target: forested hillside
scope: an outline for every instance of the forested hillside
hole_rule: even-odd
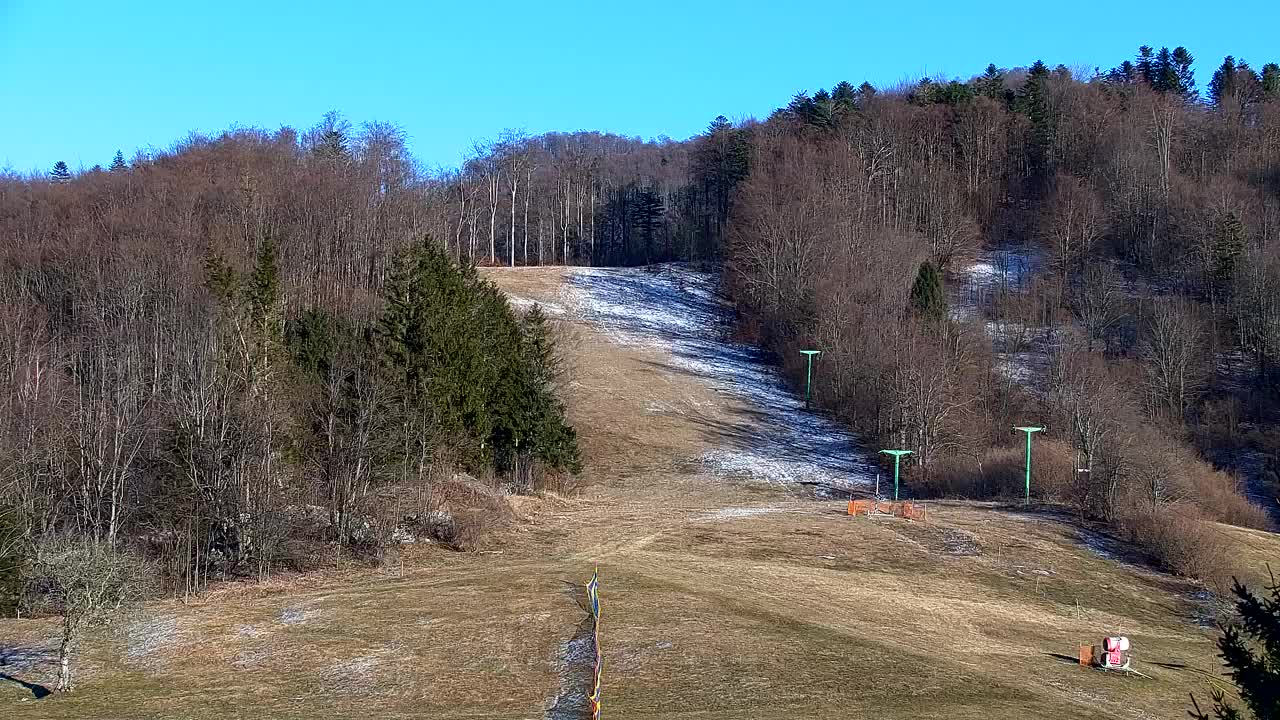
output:
[[[649,141],[597,133],[509,134],[479,146],[461,167],[435,173],[415,164],[399,128],[378,122],[355,128],[335,113],[307,131],[237,129],[75,173],[60,161],[49,176],[0,179],[0,366],[4,370],[3,520],[39,538],[67,532],[132,547],[163,564],[171,588],[199,588],[210,575],[266,574],[274,562],[313,566],[317,547],[380,546],[408,515],[439,524],[457,468],[495,487],[523,490],[578,468],[577,448],[556,396],[556,352],[544,317],[516,315],[471,264],[631,265],[673,260],[720,260],[741,339],[759,343],[800,383],[800,347],[822,348],[814,390],[820,406],[877,442],[912,448],[914,492],[985,497],[1013,492],[1020,460],[1010,426],[1037,421],[1053,429],[1037,445],[1037,496],[1116,524],[1176,570],[1205,575],[1224,551],[1205,556],[1169,546],[1202,529],[1200,517],[1258,526],[1264,518],[1224,468],[1275,482],[1280,338],[1280,70],[1227,57],[1200,88],[1189,51],[1142,48],[1134,60],[1090,73],[1043,64],[877,89],[866,83],[798,94],[763,121],[716,118],[698,138]],[[985,247],[1041,258],[1029,281],[984,294],[966,312],[948,311],[946,290]],[[1001,371],[991,342],[1009,342],[1010,328],[1047,348],[1049,370],[1029,382]],[[425,528],[455,539],[463,529]]]
[[[818,383],[820,402],[864,432],[888,445],[916,449],[920,482],[937,494],[1009,494],[1018,478],[1012,425],[1046,424],[1053,434],[1038,441],[1039,495],[1115,524],[1176,570],[1207,576],[1227,560],[1222,547],[1200,554],[1212,538],[1195,517],[1256,525],[1264,520],[1241,498],[1237,478],[1215,471],[1204,459],[1251,472],[1259,484],[1275,478],[1277,379],[1280,200],[1280,69],[1270,63],[1260,73],[1228,57],[1199,99],[1188,51],[1142,48],[1136,61],[1083,78],[1038,62],[1025,71],[993,68],[967,82],[923,82],[885,92],[846,84],[795,99],[751,131],[750,176],[736,188],[725,248],[728,288],[740,305],[742,333],[774,351],[798,379],[803,371],[800,347],[824,348]],[[946,314],[937,269],[956,277],[984,245],[1040,260],[1029,282],[1006,285]],[[1011,331],[1048,349],[1044,372],[1019,373],[994,361],[992,339],[1008,344]],[[1275,503],[1274,483],[1262,498]]]
[[[417,533],[465,548],[474,542],[484,515],[501,509],[489,496],[503,488],[518,493],[580,469],[574,432],[566,423],[557,393],[559,362],[552,329],[537,309],[521,315],[470,266],[457,266],[427,234],[422,205],[397,135],[377,125],[349,139],[324,125],[300,141],[290,133],[237,132],[213,141],[194,139],[165,154],[64,181],[7,180],[0,189],[4,263],[0,272],[3,429],[3,522],[22,527],[38,590],[57,586],[59,567],[41,551],[47,540],[81,538],[153,561],[162,587],[177,592],[199,590],[212,578],[269,575],[275,567],[306,569],[351,552],[374,558],[396,533]]]

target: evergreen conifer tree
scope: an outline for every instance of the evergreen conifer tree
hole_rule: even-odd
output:
[[[539,460],[552,469],[576,473],[580,471],[581,465],[574,429],[565,421],[563,408],[555,394],[555,385],[559,378],[561,369],[550,327],[540,308],[536,304],[524,316],[523,362],[528,371],[532,397],[535,401],[533,415],[535,419],[532,447]]]
[[[109,168],[110,172],[122,172],[128,170],[128,166],[124,158],[122,151],[117,150]]]
[[[838,110],[843,111],[851,110],[856,105],[857,93],[856,89],[847,81],[841,81],[832,90],[831,97]]]
[[[1177,88],[1178,82],[1177,70],[1171,52],[1167,47],[1162,47],[1153,60],[1151,66],[1151,87],[1155,90],[1162,93],[1172,92]]]
[[[1172,56],[1172,63],[1176,80],[1173,90],[1186,102],[1194,102],[1198,95],[1192,67],[1195,59],[1185,47],[1180,46],[1174,49]]]
[[[1030,163],[1040,177],[1045,178],[1050,175],[1050,153],[1054,131],[1054,125],[1050,107],[1048,88],[1050,77],[1050,71],[1042,61],[1036,61],[1031,68],[1024,83],[1019,101],[1022,110],[1027,116],[1031,124]]]
[[[1226,627],[1218,643],[1220,654],[1238,691],[1242,702],[1255,720],[1280,720],[1280,585],[1273,577],[1268,597],[1257,597],[1236,580],[1233,589],[1241,624]],[[1201,711],[1193,696],[1194,711],[1189,714],[1197,720],[1243,720],[1246,716],[1228,702],[1222,690],[1214,689],[1212,715]]]
[[[1220,66],[1214,73],[1207,87],[1208,99],[1211,106],[1221,110],[1223,99],[1230,96],[1234,89],[1237,68],[1234,57],[1227,55]]]
[[[994,100],[1004,100],[1006,92],[1004,74],[993,63],[988,65],[983,75],[978,78],[975,84],[978,93]]]
[[[1135,83],[1139,76],[1137,67],[1132,61],[1126,60],[1116,67],[1108,71],[1105,76],[1105,81],[1110,84],[1117,85],[1127,85]]]
[[[72,176],[65,162],[60,160],[55,163],[51,175],[51,179],[55,182],[63,183],[71,181]]]
[[[1261,89],[1264,101],[1273,101],[1280,100],[1280,65],[1273,63],[1268,63],[1263,66],[1260,80],[1261,84]]]
[[[1153,49],[1149,46],[1144,45],[1140,47],[1134,64],[1134,68],[1137,80],[1148,85],[1154,86],[1156,82]]]
[[[931,261],[926,260],[922,263],[910,292],[909,301],[910,309],[918,316],[934,321],[939,321],[945,316],[947,305],[944,292],[941,274]]]
[[[348,158],[347,134],[350,126],[337,111],[329,111],[324,116],[320,124],[312,131],[314,139],[313,150],[315,154],[326,159],[337,160]]]
[[[414,247],[399,255],[383,293],[385,307],[376,332],[386,378],[397,390],[405,416],[401,425],[417,435],[428,434],[431,445],[451,448],[467,468],[477,471],[488,467],[527,476],[528,458],[536,457],[555,469],[572,469],[577,442],[565,424],[551,388],[545,383],[546,371],[535,368],[532,361],[551,352],[549,333],[532,346],[546,351],[531,353],[528,332],[494,284],[480,279],[472,266],[455,267],[441,248],[428,242]]]

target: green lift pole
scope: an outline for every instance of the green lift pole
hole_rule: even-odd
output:
[[[1024,504],[1029,504],[1030,492],[1031,468],[1031,438],[1034,433],[1045,431],[1044,427],[1025,426],[1013,428],[1026,434],[1025,488]]]
[[[912,454],[914,451],[904,450],[881,450],[880,453],[894,456],[895,460],[894,487],[894,499],[896,502],[899,498],[899,479],[900,461],[902,456]]]
[[[812,365],[814,357],[822,352],[819,350],[801,350],[800,353],[807,356],[806,396],[805,394],[806,406],[806,411],[810,409],[812,371]]]

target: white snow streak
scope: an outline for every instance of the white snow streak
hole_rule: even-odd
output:
[[[1015,294],[1025,292],[1034,274],[1043,265],[1043,256],[1038,252],[1027,247],[995,250],[984,250],[970,263],[961,268],[955,275],[955,286],[949,296],[951,317],[958,322],[981,320],[995,298],[1004,294]],[[1047,373],[1049,357],[1059,340],[1051,336],[1047,328],[1028,326],[1012,321],[985,322],[986,332],[992,339],[996,356],[996,369],[1003,376],[1033,393],[1037,392],[1037,381]]]
[[[508,300],[513,306],[522,311],[526,311],[534,306],[538,306],[545,315],[550,316],[562,316],[566,314],[565,308],[557,304],[538,300],[534,300],[516,295],[509,295]]]
[[[718,391],[743,403],[743,417],[732,423],[708,426],[720,447],[701,457],[706,467],[717,474],[751,476],[779,483],[800,483],[842,488],[866,485],[874,479],[874,467],[860,451],[856,438],[836,423],[804,410],[803,401],[790,394],[781,377],[756,348],[722,340],[728,328],[728,307],[717,291],[718,276],[679,264],[667,264],[642,268],[581,268],[570,275],[567,296],[573,306],[586,319],[601,327],[616,343],[649,348],[667,354],[673,367],[694,375]]]
[[[760,507],[727,507],[700,516],[696,519],[705,521],[712,520],[723,520],[753,517],[786,511],[785,506],[762,506]]]

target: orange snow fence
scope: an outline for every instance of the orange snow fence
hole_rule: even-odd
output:
[[[915,521],[926,521],[927,515],[924,508],[908,501],[896,501],[850,500],[848,504],[848,515],[852,516],[878,514],[884,514]]]

